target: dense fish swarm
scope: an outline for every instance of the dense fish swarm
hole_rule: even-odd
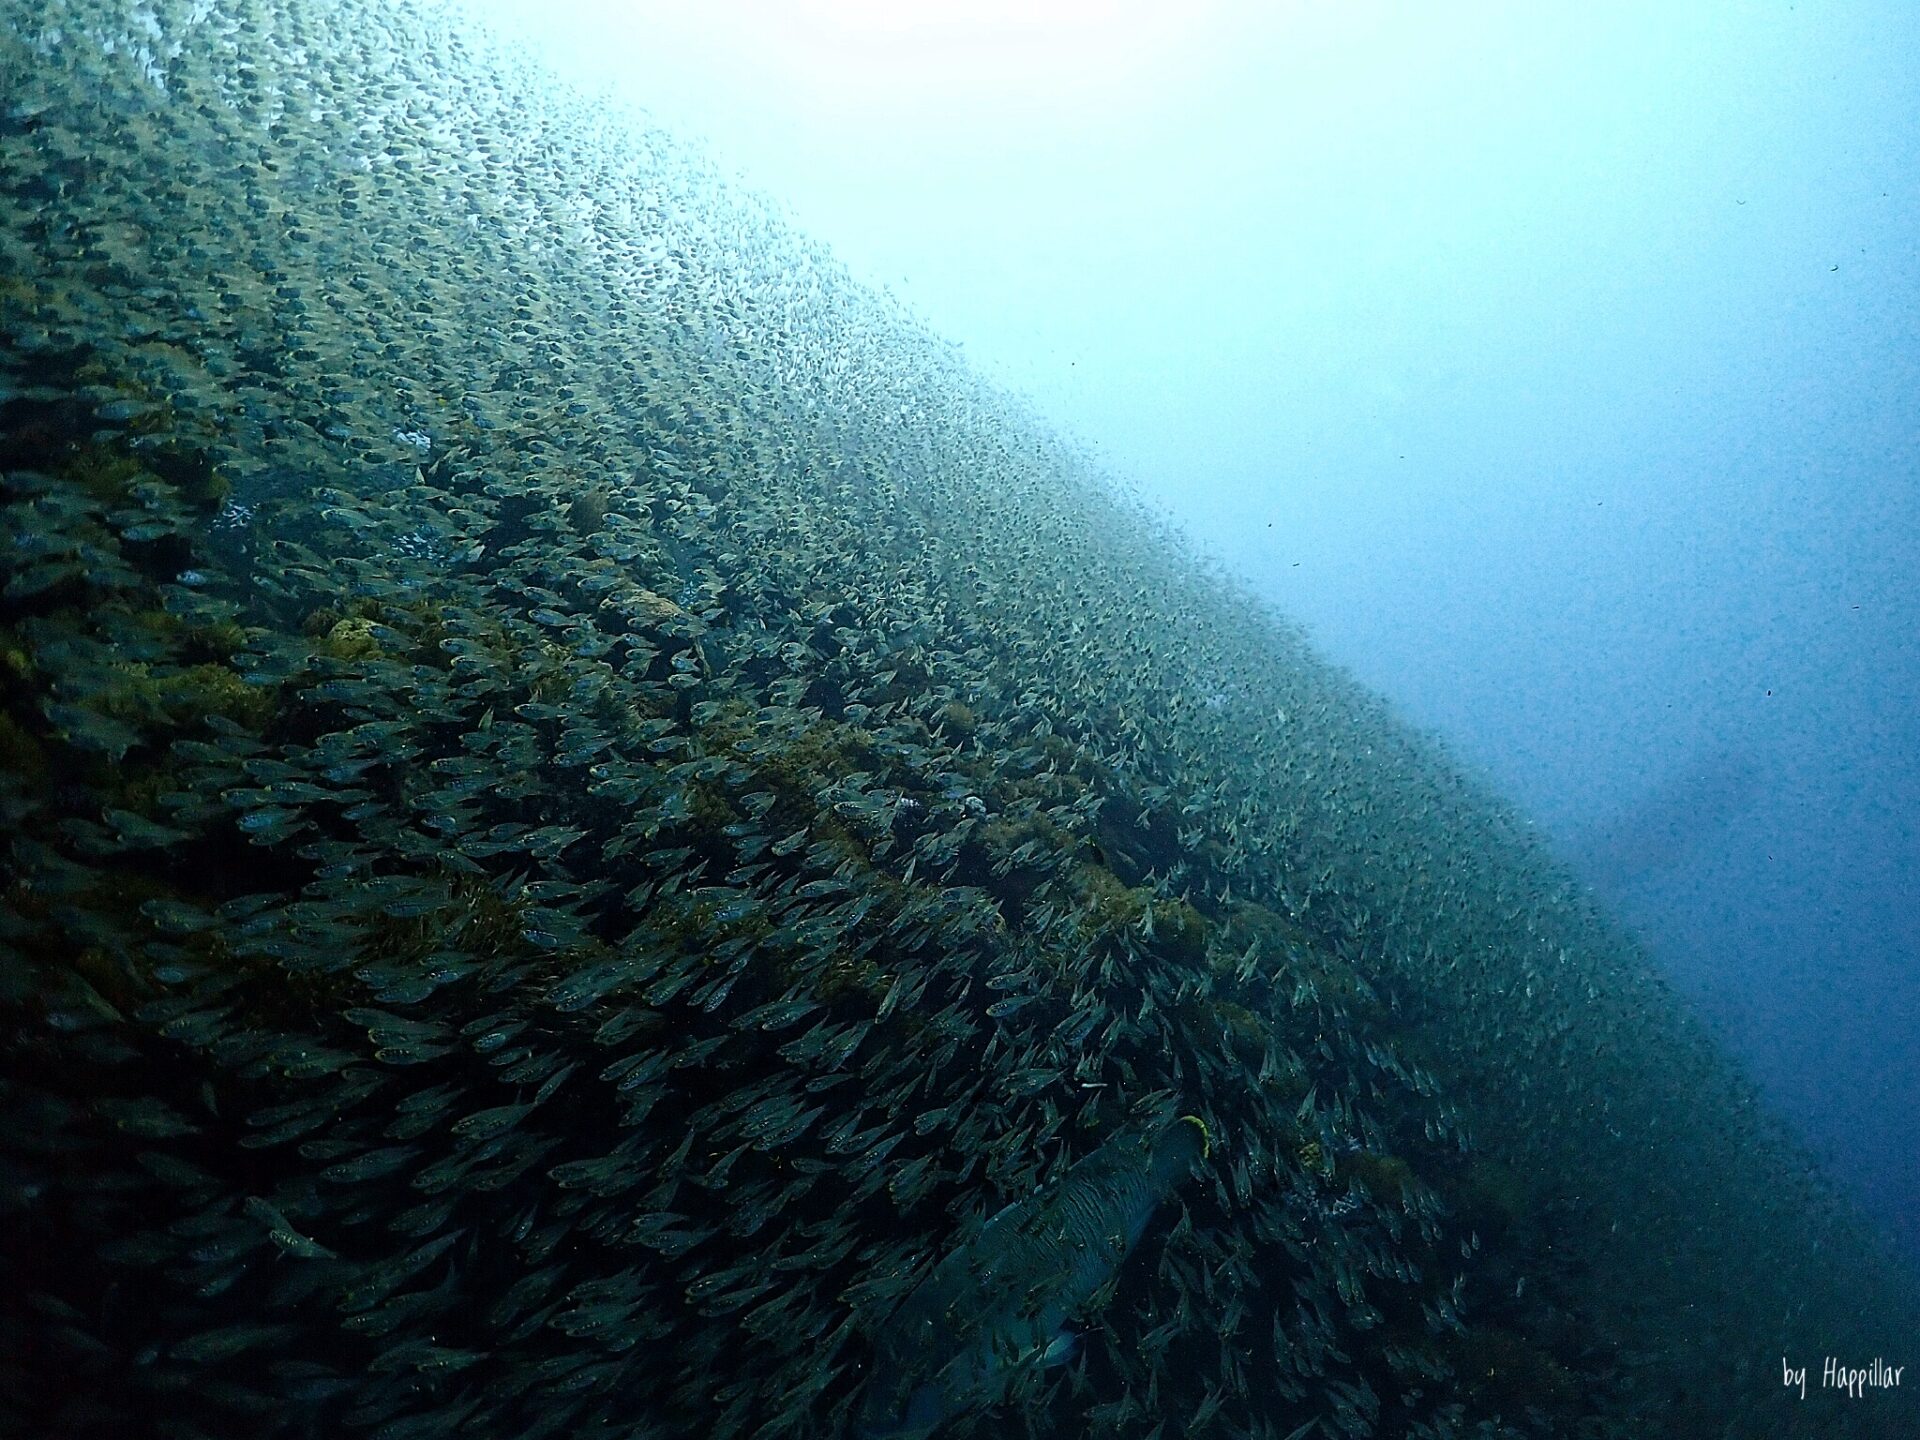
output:
[[[1075,1308],[1071,1361],[1022,1367],[940,1434],[1185,1437],[1912,1435],[1909,1396],[1783,1398],[1781,1357],[1865,1359],[1916,1332],[1874,1246],[1657,981],[1509,814],[1276,620],[1111,493],[1088,465],[897,310],[664,137],[489,56],[428,6],[382,0],[0,0],[0,662],[4,900],[0,904],[0,1431],[61,1436],[835,1436],[852,1433],[871,1389],[935,1381],[875,1364],[891,1314],[996,1214],[1113,1142],[1198,1116],[1212,1149],[1157,1207],[1134,1254]]]

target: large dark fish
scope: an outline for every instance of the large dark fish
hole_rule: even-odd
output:
[[[1162,1199],[1209,1151],[1207,1127],[1190,1115],[1150,1137],[1136,1134],[1115,1137],[1071,1167],[1061,1179],[995,1214],[973,1239],[945,1257],[891,1317],[881,1338],[861,1417],[860,1433],[870,1440],[925,1436],[955,1413],[1002,1398],[1017,1367],[1060,1363],[1071,1354],[1075,1338],[1068,1327],[1127,1258]]]
[[[1735,750],[1710,750],[1694,756],[1619,809],[1596,817],[1567,835],[1560,848],[1580,875],[1607,897],[1635,894],[1649,881],[1697,862],[1765,797],[1767,776],[1758,757]]]

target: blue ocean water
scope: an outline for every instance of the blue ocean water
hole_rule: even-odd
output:
[[[1920,547],[1920,360],[1910,319],[1920,295],[1913,174],[1920,161],[1920,25],[1905,5],[1726,6],[1679,15],[1645,4],[1574,16],[1518,6],[1213,6],[1174,19],[1145,6],[931,8],[914,20],[831,6],[771,22],[753,6],[719,7],[699,21],[542,6],[535,37],[557,66],[701,137],[876,283],[889,283],[975,361],[1008,379],[1415,723],[1432,729],[1519,807],[1666,969],[1807,1144],[1920,1265],[1920,768],[1920,608],[1909,576]],[[476,10],[509,27],[524,13],[502,0]],[[632,34],[609,60],[593,42]],[[650,60],[641,36],[672,37]]]
[[[1907,1436],[1913,1428],[1913,686],[1912,21],[1898,10],[1541,13],[1525,8],[765,5],[457,7],[430,0],[0,0],[0,1430],[32,1434],[503,1435]]]

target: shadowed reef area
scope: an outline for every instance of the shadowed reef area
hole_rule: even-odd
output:
[[[0,762],[0,1431],[65,1436],[836,1436],[853,1432],[889,1315],[994,1215],[1111,1142],[1196,1117],[1212,1141],[1188,1178],[1155,1187],[1144,1239],[1077,1312],[1071,1361],[1009,1367],[992,1400],[944,1419],[941,1436],[1889,1436],[1918,1434],[1913,1391],[1821,1393],[1823,1356],[1862,1368],[1920,1334],[1891,1264],[1648,967],[1505,806],[1112,489],[1081,456],[827,255],[674,143],[492,56],[413,3],[0,1]],[[1815,1375],[1804,1402],[1782,1391],[1783,1356]]]

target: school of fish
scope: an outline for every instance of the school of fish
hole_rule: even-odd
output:
[[[1651,969],[1514,814],[900,308],[635,112],[566,90],[428,0],[0,0],[0,1425],[0,1434],[86,1436],[643,1437],[829,1436],[1460,1437],[1798,1434],[1768,1368],[1916,1329],[1880,1249]],[[1905,1435],[1912,1412],[1864,1404],[1818,1411],[1821,1435]]]

